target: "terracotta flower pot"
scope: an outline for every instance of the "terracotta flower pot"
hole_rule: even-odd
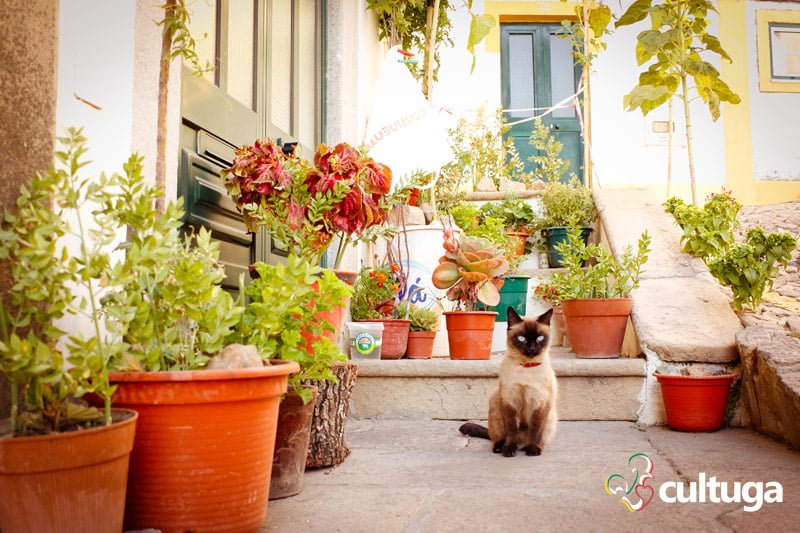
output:
[[[450,358],[460,360],[486,360],[490,358],[495,319],[498,313],[489,311],[451,311],[445,313],[448,336]]]
[[[654,374],[660,384],[666,413],[668,426],[674,430],[692,432],[704,432],[715,431],[723,426],[731,383],[735,380],[736,374],[728,374],[717,376],[690,376]]]
[[[514,246],[513,252],[515,256],[524,256],[526,244],[529,234],[525,232],[510,232],[510,231],[505,234],[513,240]]]
[[[0,439],[0,530],[5,532],[28,531],[40,533],[89,531],[98,532],[118,532],[122,530],[130,455],[133,445],[138,415],[134,412],[114,410],[114,424],[90,429],[39,436]]]
[[[288,375],[300,369],[296,362],[278,361],[262,368],[161,372],[111,372],[110,381],[118,387],[113,398],[115,405],[135,409],[140,416],[131,462],[125,518],[125,530],[158,529],[165,533],[192,531],[256,531],[265,521],[280,396],[286,391]]]
[[[410,359],[430,359],[432,355],[434,342],[436,334],[435,330],[431,332],[425,331],[409,331],[408,342],[406,352],[406,356]]]
[[[269,495],[270,500],[296,495],[302,491],[304,475],[309,444],[312,420],[317,394],[317,387],[311,387],[314,396],[309,403],[304,404],[300,395],[293,391],[286,394],[280,404],[279,410],[270,484]]]
[[[400,319],[371,319],[362,321],[367,322],[379,322],[383,323],[384,327],[382,335],[381,359],[401,359],[406,352],[409,334],[410,320]]]
[[[569,342],[574,353],[580,358],[610,358],[619,357],[624,339],[628,318],[631,312],[632,302],[630,298],[620,298],[618,299],[582,299],[562,300],[561,305],[564,313]]]

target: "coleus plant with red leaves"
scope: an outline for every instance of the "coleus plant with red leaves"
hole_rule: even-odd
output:
[[[228,193],[242,213],[248,229],[254,231],[260,226],[265,227],[289,252],[317,264],[335,236],[340,238],[334,269],[338,267],[347,246],[359,240],[377,238],[374,229],[385,223],[388,207],[397,199],[390,194],[392,174],[388,167],[371,159],[363,152],[343,142],[332,147],[323,144],[318,146],[312,163],[294,154],[285,154],[280,146],[267,138],[237,149],[232,167],[223,170],[223,178]]]

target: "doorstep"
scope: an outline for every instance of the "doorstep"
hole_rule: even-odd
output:
[[[504,352],[497,352],[487,361],[460,361],[437,357],[427,360],[397,360],[359,361],[358,375],[351,400],[351,416],[361,418],[480,419],[487,418],[488,398],[496,387],[498,371]],[[637,358],[597,359],[578,359],[567,348],[553,347],[551,351],[552,364],[558,378],[559,387],[558,416],[563,420],[636,420],[645,379],[645,360]]]

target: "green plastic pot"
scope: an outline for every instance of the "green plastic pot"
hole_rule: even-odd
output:
[[[507,276],[503,285],[499,292],[500,294],[500,301],[497,306],[488,307],[482,306],[480,308],[499,313],[498,314],[496,321],[507,321],[507,309],[509,306],[514,308],[520,316],[525,316],[526,312],[527,292],[529,276]]]
[[[567,232],[569,227],[563,226],[557,227],[551,227],[542,229],[542,234],[546,240],[549,266],[552,268],[558,268],[562,267],[562,255],[555,249],[559,243],[568,241]],[[588,243],[589,237],[593,230],[591,227],[581,227],[581,233],[584,243]]]

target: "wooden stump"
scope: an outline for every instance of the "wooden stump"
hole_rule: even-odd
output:
[[[338,377],[338,383],[319,380],[308,382],[318,388],[318,398],[313,414],[308,456],[306,463],[306,468],[320,468],[333,466],[342,462],[351,453],[344,440],[345,426],[349,412],[351,393],[356,379],[358,364],[349,361],[335,364],[332,371]]]

